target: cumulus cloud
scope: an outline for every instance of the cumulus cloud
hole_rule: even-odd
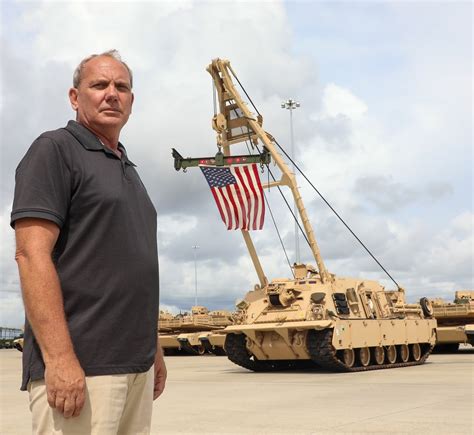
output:
[[[392,177],[380,175],[378,176],[365,176],[357,179],[354,188],[354,192],[364,200],[371,203],[381,210],[386,211],[391,211],[408,206],[416,202],[431,201],[435,201],[442,198],[447,195],[452,194],[453,190],[450,184],[441,182],[432,182],[417,188],[412,188],[408,187],[401,182],[394,181]]]
[[[9,204],[1,209],[0,220],[0,227],[2,230],[0,233],[0,296],[1,300],[0,319],[0,325],[7,327],[20,327],[23,322],[23,306],[20,291],[19,279],[16,264],[14,257],[15,253],[15,246],[14,233],[9,226],[11,205]]]

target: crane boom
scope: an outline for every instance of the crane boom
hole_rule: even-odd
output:
[[[252,114],[236,89],[231,76],[237,77],[228,60],[217,58],[207,68],[213,79],[217,92],[219,111],[212,120],[212,125],[217,134],[217,143],[222,149],[225,156],[230,156],[230,145],[250,140],[256,145],[259,139],[271,155],[282,174],[281,180],[275,182],[264,184],[264,188],[275,186],[285,185],[289,187],[293,195],[312,253],[317,265],[322,282],[330,281],[331,277],[324,264],[316,238],[305,209],[294,175],[275,147],[272,136],[262,128],[263,120],[261,115],[256,116]],[[259,278],[262,287],[266,285],[267,280],[265,276],[248,231],[242,230],[242,233]]]

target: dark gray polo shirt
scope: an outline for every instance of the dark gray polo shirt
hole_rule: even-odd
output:
[[[13,228],[16,220],[27,217],[42,218],[56,223],[61,230],[53,252],[53,258],[59,277],[64,300],[65,313],[75,352],[87,376],[145,372],[153,365],[156,348],[159,293],[156,227],[156,211],[141,181],[133,163],[129,160],[123,146],[119,144],[122,155],[121,159],[103,145],[93,133],[75,121],[70,121],[66,128],[44,133],[34,141],[17,168],[15,192],[11,221]],[[44,365],[38,345],[26,318],[23,360],[23,390],[29,381],[44,378]]]

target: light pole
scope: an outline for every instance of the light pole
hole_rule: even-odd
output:
[[[198,293],[197,286],[198,286],[197,281],[197,249],[201,248],[197,245],[193,245],[192,248],[194,251],[194,262],[195,280],[195,301],[194,305],[197,306],[197,291]]]
[[[293,110],[300,107],[300,103],[290,98],[287,100],[281,103],[281,108],[289,110],[290,116],[290,131],[291,153],[291,158],[294,162],[295,158],[294,145],[293,116]],[[298,222],[298,212],[296,202],[295,200],[294,203],[295,227],[295,253],[296,263],[300,264],[300,250],[299,245]],[[292,161],[292,170],[296,177],[294,164]]]

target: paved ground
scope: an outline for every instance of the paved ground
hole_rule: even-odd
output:
[[[233,365],[224,357],[167,357],[169,379],[166,392],[155,404],[152,434],[376,434],[473,434],[474,384],[474,349],[470,348],[453,355],[432,355],[424,366],[349,374],[337,374],[321,372],[252,373]],[[0,350],[0,433],[6,435],[30,434],[30,420],[26,394],[18,391],[21,356],[17,350]]]

